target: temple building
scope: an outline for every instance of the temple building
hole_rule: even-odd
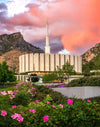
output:
[[[67,61],[72,65],[74,66],[74,70],[78,73],[82,73],[82,57],[76,55],[72,55],[56,54],[51,54],[50,51],[49,39],[48,28],[48,21],[47,19],[46,28],[46,40],[45,53],[34,53],[26,54],[19,56],[19,73],[21,74],[25,74],[36,73],[41,75],[42,74],[51,72],[55,70],[55,67],[56,69],[58,65],[61,69],[62,67],[62,65],[66,64]]]

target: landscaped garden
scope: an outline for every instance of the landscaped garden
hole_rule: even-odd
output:
[[[84,100],[71,98],[67,98],[60,94],[61,93],[56,92],[51,89],[47,88],[44,86],[32,85],[32,83],[22,82],[19,81],[16,86],[5,88],[4,89],[0,94],[0,127],[8,127],[6,126],[13,127],[11,126],[18,127],[99,127],[100,125],[100,104],[97,99],[88,99]]]
[[[0,127],[100,127],[100,97],[90,98],[84,100],[80,99],[72,98],[68,98],[64,96],[60,93],[52,90],[51,87],[60,88],[72,86],[88,86],[90,83],[90,86],[100,86],[100,79],[98,78],[83,78],[76,80],[74,80],[68,84],[64,83],[63,82],[63,76],[67,75],[67,79],[71,73],[75,73],[73,71],[72,65],[71,67],[67,62],[63,69],[58,68],[58,70],[48,75],[44,75],[44,77],[43,81],[48,83],[46,84],[53,83],[53,80],[60,80],[61,82],[54,86],[50,86],[36,85],[32,84],[31,82],[19,81],[16,82],[16,79],[13,71],[9,70],[7,65],[4,61],[0,66],[0,118]],[[64,71],[65,69],[66,67],[66,71]]]

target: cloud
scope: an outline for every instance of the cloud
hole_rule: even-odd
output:
[[[69,54],[70,55],[71,54],[68,50],[64,49],[60,51],[59,50],[58,54],[65,54],[63,55]]]
[[[8,32],[12,32],[21,31],[27,41],[33,42],[36,40],[44,39],[45,37],[45,31],[46,19],[48,16],[49,22],[49,32],[50,38],[52,37],[56,38],[60,37],[61,41],[64,46],[65,49],[73,53],[81,54],[85,52],[86,50],[94,45],[100,40],[100,18],[99,14],[100,8],[100,0],[52,0],[54,1],[46,0],[34,0],[34,3],[33,0],[12,0],[14,1],[7,4],[8,8],[8,13],[9,17],[4,18],[4,12],[2,12],[2,16],[0,16],[0,20],[2,24],[2,28],[6,29]],[[57,42],[56,40],[56,44],[60,42],[59,41]],[[7,8],[3,6],[2,6],[2,8]]]
[[[54,54],[58,52],[62,49],[64,49],[64,48],[60,39],[60,37],[55,37],[57,38],[52,37],[51,39],[50,37],[50,46],[51,48],[50,49],[51,53],[55,53]],[[45,50],[45,46],[46,44],[45,39],[40,39],[42,40],[37,40],[32,43],[34,45],[38,47],[41,47],[41,49]]]
[[[3,3],[0,3],[0,10],[7,10],[7,6]]]

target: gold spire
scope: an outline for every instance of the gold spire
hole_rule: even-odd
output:
[[[48,25],[48,17],[46,20],[46,21]]]

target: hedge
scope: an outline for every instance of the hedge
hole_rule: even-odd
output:
[[[77,80],[72,80],[68,85],[68,87],[72,87],[79,86],[77,87],[82,86],[100,86],[100,78],[98,77],[83,77],[85,78],[75,79]]]

